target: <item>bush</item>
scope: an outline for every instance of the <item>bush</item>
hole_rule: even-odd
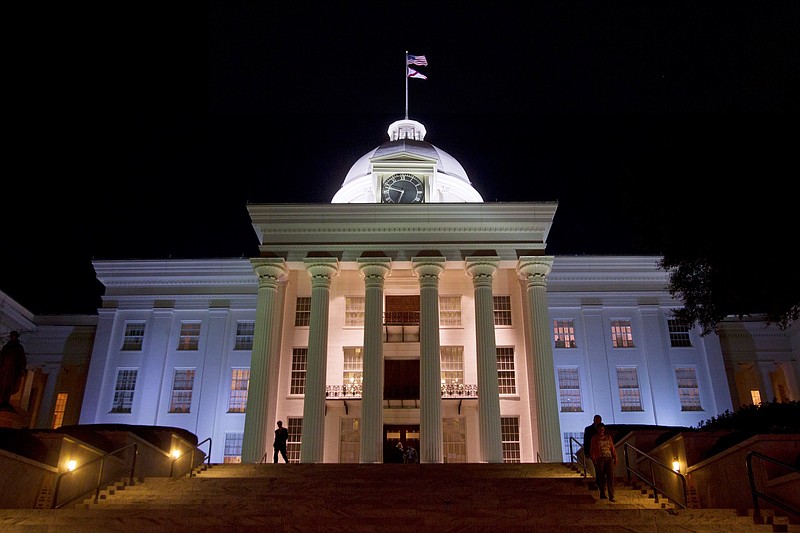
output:
[[[800,434],[800,401],[783,402],[772,401],[758,405],[744,405],[734,412],[727,411],[704,422],[700,422],[697,429],[701,431],[732,430],[748,435],[763,434]]]

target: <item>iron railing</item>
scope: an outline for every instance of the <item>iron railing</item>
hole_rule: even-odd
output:
[[[688,501],[686,476],[676,471],[628,443],[624,443],[625,466],[629,483],[631,481],[631,473],[653,489],[655,503],[659,503],[659,492],[663,494],[678,506],[685,509]],[[680,482],[682,490],[682,494],[676,495],[670,495],[665,487],[662,487],[657,484],[654,467],[657,467],[663,471],[677,478]],[[639,463],[644,459],[648,462],[649,478],[644,475],[630,465],[629,450],[634,450],[640,458],[635,462]]]
[[[578,453],[583,447],[583,445],[573,437],[570,437],[569,442],[570,468],[574,468],[574,464],[576,463],[583,467],[583,472],[582,477],[587,477],[586,453],[585,449],[583,452],[582,457],[578,457]],[[578,446],[577,450],[573,450],[573,442]]]
[[[188,456],[192,458],[189,462],[189,467],[183,475],[190,473],[198,466],[202,464],[205,460],[210,467],[211,450],[212,446],[212,439],[209,437],[199,443],[189,451],[184,453],[173,459],[170,465],[170,470],[169,477],[172,478],[175,470],[176,462],[183,460],[183,459]],[[200,452],[200,447],[208,441],[208,452],[204,457]],[[195,463],[195,456],[198,455],[202,458],[198,463]]]
[[[129,475],[131,484],[133,484],[134,474],[138,452],[138,445],[135,443],[131,443],[116,450],[96,458],[72,470],[61,473],[56,479],[51,508],[58,509],[63,507],[95,491],[94,502],[98,503],[101,488],[106,487],[112,482],[117,480],[125,475]],[[78,474],[84,474],[85,469],[98,464],[98,472],[96,480],[87,490],[84,490],[64,502],[58,503],[58,499],[62,481],[66,476],[70,476],[70,479],[78,480]],[[110,473],[106,471],[106,464],[108,459],[133,446],[133,449],[130,467],[120,470],[115,470]],[[83,478],[77,482],[87,479]]]
[[[756,486],[753,470],[753,460],[754,458],[771,463],[789,472],[800,473],[800,470],[766,455],[753,451],[749,451],[746,456],[746,464],[753,503],[754,514],[753,515],[754,520],[761,520],[759,499],[762,499],[779,508],[784,511],[800,516],[800,509],[792,506],[788,503],[758,490]]]

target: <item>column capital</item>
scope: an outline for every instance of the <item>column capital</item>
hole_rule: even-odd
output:
[[[357,259],[358,267],[362,275],[366,278],[377,276],[383,278],[391,273],[391,259],[376,257],[361,257]]]
[[[526,278],[537,277],[546,278],[551,271],[554,260],[554,256],[523,256],[519,258],[517,269],[517,272]]]
[[[252,258],[250,261],[259,279],[259,286],[267,285],[276,286],[279,279],[286,275],[287,270],[284,258]]]
[[[439,277],[445,269],[446,257],[416,257],[412,259],[412,271],[421,279],[427,277]]]
[[[339,272],[339,262],[337,258],[332,258],[323,257],[319,258],[308,258],[304,259],[304,263],[307,270],[313,279],[320,278],[327,278],[328,280],[334,276]]]
[[[474,278],[489,276],[493,276],[499,266],[500,257],[496,256],[473,256],[465,258],[465,269],[467,273]]]

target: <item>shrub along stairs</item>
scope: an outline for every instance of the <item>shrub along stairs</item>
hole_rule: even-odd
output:
[[[755,524],[752,515],[730,509],[683,509],[662,498],[657,504],[651,491],[617,482],[616,502],[603,501],[587,480],[564,464],[544,463],[500,464],[213,464],[176,479],[157,477],[136,480],[132,485],[120,482],[102,492],[97,502],[88,499],[65,509],[20,509],[0,510],[0,532],[27,531],[79,532],[92,531],[156,531],[160,533],[183,531],[401,531],[596,531],[673,532],[800,531],[800,524],[790,524],[786,518],[767,516],[766,524]]]

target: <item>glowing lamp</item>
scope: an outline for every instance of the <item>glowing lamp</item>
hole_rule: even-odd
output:
[[[73,471],[77,467],[77,463],[76,460],[69,460],[67,463],[67,470],[69,471]]]
[[[680,463],[678,459],[678,457],[674,457],[672,464],[672,467],[675,472],[680,472]]]
[[[176,449],[174,449],[171,454],[175,459],[179,458],[181,455],[181,454],[180,450]]]

